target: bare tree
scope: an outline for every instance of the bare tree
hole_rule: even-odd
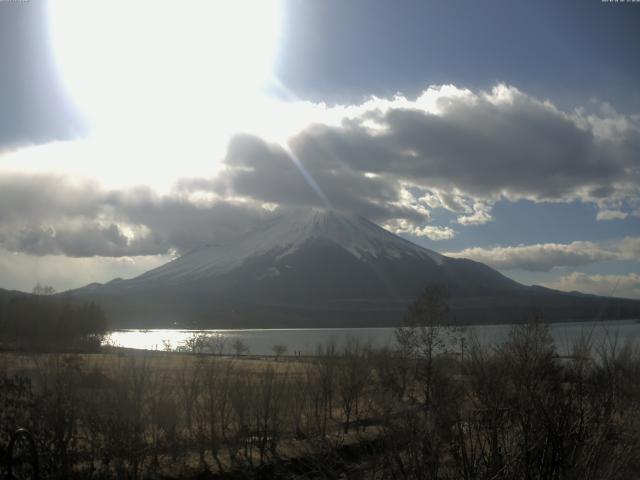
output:
[[[344,433],[348,433],[351,421],[354,415],[357,419],[359,415],[360,399],[365,387],[369,380],[371,371],[368,361],[368,356],[369,349],[363,347],[356,338],[349,338],[346,343],[337,373],[337,388],[344,418]]]
[[[276,361],[283,355],[287,352],[287,346],[282,344],[275,344],[277,345],[273,345],[272,350],[276,358]]]
[[[43,296],[47,296],[52,295],[56,293],[56,291],[53,287],[49,285],[45,285],[38,283],[33,287],[32,293],[35,295]]]
[[[249,353],[249,349],[246,343],[242,338],[238,337],[233,340],[231,345],[232,349],[235,354],[235,356],[240,356]]]
[[[429,408],[432,392],[433,365],[435,356],[445,351],[446,343],[446,336],[451,333],[448,327],[449,312],[448,293],[445,287],[441,285],[429,285],[409,308],[405,317],[406,326],[396,329],[396,339],[402,354],[415,361],[415,372],[416,378],[423,387],[422,400],[426,412]]]
[[[217,331],[216,333],[208,335],[208,347],[210,351],[216,355],[220,356],[225,353],[226,344],[227,340],[227,336]]]
[[[230,393],[235,372],[233,360],[216,359],[208,364],[204,374],[204,391],[202,397],[201,407],[202,421],[208,428],[208,434],[207,438],[210,452],[213,457],[219,471],[224,471],[225,467],[222,457],[223,446],[232,443],[232,407]]]

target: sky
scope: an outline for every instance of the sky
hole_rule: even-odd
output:
[[[482,261],[521,283],[640,299],[640,60],[640,3],[592,0],[527,2],[498,0],[472,1],[323,0],[319,2],[289,0],[147,1],[32,0],[0,3],[0,288],[30,290],[38,282],[63,290],[118,277],[130,278],[201,245],[232,239],[265,218],[302,206],[333,208],[360,214],[409,240],[442,253]]]

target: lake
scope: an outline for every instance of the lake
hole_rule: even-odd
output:
[[[334,341],[340,348],[349,338],[354,338],[377,347],[392,346],[395,341],[395,328],[328,328],[326,329],[257,329],[235,330],[186,330],[182,329],[120,330],[112,332],[107,341],[112,345],[135,349],[156,350],[176,350],[184,347],[188,340],[199,334],[211,334],[223,341],[225,353],[232,353],[231,344],[236,339],[241,338],[249,349],[249,353],[257,355],[273,355],[273,345],[283,345],[287,347],[287,354],[298,352],[303,355],[315,354],[318,345]],[[640,342],[640,320],[622,320],[605,322],[577,322],[555,323],[550,326],[559,353],[564,354],[569,352],[572,344],[582,335],[590,335],[595,342],[608,338],[617,338],[619,342]],[[500,343],[506,339],[511,325],[487,325],[467,327],[463,335],[467,337],[475,333],[480,343],[486,345]]]

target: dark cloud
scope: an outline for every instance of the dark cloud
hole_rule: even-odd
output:
[[[450,93],[434,90],[414,102],[406,101],[377,108],[375,104],[338,126],[312,125],[291,139],[290,152],[251,136],[236,137],[231,143],[226,160],[229,191],[237,195],[282,204],[330,204],[340,208],[355,210],[382,221],[394,218],[409,218],[417,222],[427,219],[426,207],[441,207],[459,214],[458,222],[467,225],[491,221],[491,205],[500,199],[557,202],[577,200],[594,203],[604,210],[630,208],[640,189],[640,127],[630,119],[609,110],[604,117],[578,111],[568,114],[510,87],[499,85],[490,93]],[[423,198],[414,194],[407,193],[422,192]]]
[[[172,250],[183,252],[205,244],[224,240],[247,230],[268,212],[255,204],[226,201],[215,201],[199,205],[179,193],[160,195],[145,187],[113,191],[103,190],[93,182],[56,175],[5,174],[0,174],[0,248],[37,255],[60,254],[74,257],[99,256],[122,256],[162,254]]]
[[[108,256],[127,256],[145,254],[161,254],[167,251],[159,245],[154,245],[144,239],[134,239],[130,241],[117,224],[100,225],[95,222],[88,221],[71,225],[67,225],[56,228],[52,225],[47,227],[26,227],[8,234],[0,234],[0,241],[5,249],[22,252],[34,255],[64,255],[72,257]]]
[[[497,103],[483,96],[476,96],[471,100],[463,98],[449,100],[442,113],[438,115],[415,109],[392,109],[376,118],[382,128],[382,132],[371,132],[359,126],[318,127],[305,133],[297,139],[301,151],[316,158],[323,156],[317,146],[330,151],[353,169],[374,172],[414,181],[428,187],[436,187],[446,192],[456,189],[469,195],[487,198],[502,196],[513,198],[527,197],[536,200],[556,200],[584,196],[579,190],[588,188],[599,194],[615,191],[615,182],[630,183],[628,169],[634,169],[637,181],[639,131],[635,129],[613,138],[596,138],[593,128],[581,128],[574,118],[517,91],[509,90],[510,100]]]
[[[101,190],[97,182],[73,179],[68,176],[49,174],[9,173],[0,174],[0,225],[24,222],[28,221],[37,225],[43,222],[64,217],[86,217],[93,218],[99,213],[102,196]]]
[[[414,208],[402,198],[402,187],[396,178],[370,175],[365,171],[358,171],[348,164],[328,146],[319,145],[315,155],[310,155],[305,152],[288,152],[280,146],[269,144],[256,136],[240,135],[232,139],[225,162],[229,168],[225,173],[228,191],[235,195],[287,206],[318,206],[356,212],[374,220],[383,221],[392,218],[406,218],[420,223],[427,219],[427,213]]]
[[[182,252],[207,244],[223,241],[247,230],[269,213],[253,202],[244,203],[227,200],[217,200],[200,205],[181,195],[155,195],[149,190],[129,190],[110,193],[107,205],[126,221],[145,226],[150,230],[149,235],[154,238],[156,243],[163,245],[166,250],[172,248]]]

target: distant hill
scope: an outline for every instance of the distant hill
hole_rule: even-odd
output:
[[[30,294],[23,292],[15,290],[11,290],[1,289],[0,287],[0,305],[14,297],[19,296],[21,296],[30,295]]]
[[[388,326],[400,324],[407,305],[430,283],[445,284],[449,292],[453,319],[466,323],[518,322],[535,310],[541,312],[550,320],[640,317],[640,301],[608,298],[521,285],[484,264],[470,260],[450,258],[416,245],[389,232],[362,217],[317,209],[297,211],[265,222],[245,235],[228,243],[203,246],[151,271],[129,280],[116,279],[106,284],[94,284],[69,292],[74,298],[97,301],[105,309],[113,324],[121,326],[167,327],[174,326],[241,328],[368,326]]]

